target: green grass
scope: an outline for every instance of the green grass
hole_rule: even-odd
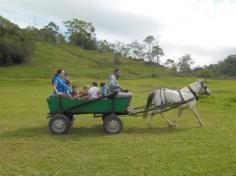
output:
[[[236,175],[236,115],[236,81],[225,81],[209,80],[209,86],[214,94],[211,97],[203,98],[197,104],[198,110],[205,124],[205,128],[200,128],[193,114],[188,110],[184,112],[182,118],[179,120],[177,129],[168,128],[164,121],[159,117],[154,119],[153,129],[147,129],[145,120],[140,117],[122,117],[124,124],[124,128],[122,133],[118,135],[108,135],[103,132],[101,119],[95,119],[90,115],[82,115],[77,118],[74,126],[67,135],[57,136],[52,135],[48,132],[46,115],[48,111],[46,99],[51,92],[50,79],[28,78],[0,78],[0,176],[9,175],[84,175],[99,175],[103,176],[108,175],[155,175],[177,175],[181,176],[186,175]],[[134,92],[134,97],[132,103],[133,106],[143,105],[146,101],[147,91],[153,89],[160,87],[180,88],[194,81],[194,78],[180,78],[162,77],[157,79],[144,79],[122,80],[121,83]],[[75,75],[74,81],[82,85],[88,84],[94,79],[90,78],[82,78]],[[176,115],[176,109],[167,113],[166,116],[173,120]],[[20,73],[20,67],[13,70]]]
[[[133,175],[177,175],[181,176],[198,175],[236,175],[236,153],[236,81],[231,80],[210,80],[209,85],[214,95],[201,98],[198,104],[198,110],[205,124],[205,128],[200,128],[194,115],[189,111],[185,111],[176,129],[169,128],[161,118],[155,118],[153,122],[153,129],[147,129],[146,122],[140,117],[122,117],[124,124],[123,132],[118,135],[108,135],[104,133],[101,119],[95,119],[90,115],[82,115],[77,117],[74,126],[67,135],[55,136],[49,133],[47,126],[48,121],[47,116],[48,110],[46,99],[51,93],[50,79],[57,68],[63,68],[72,75],[73,81],[81,87],[95,80],[106,80],[111,73],[114,67],[111,53],[100,53],[92,51],[86,51],[76,47],[64,45],[57,46],[37,42],[36,50],[30,63],[0,69],[0,176],[31,175],[42,176],[53,175],[74,175],[89,176],[99,175],[103,176],[118,175],[128,176]],[[119,66],[122,70],[123,76],[120,82],[134,93],[132,106],[139,106],[145,104],[148,91],[162,87],[174,88],[178,89],[196,80],[195,78],[181,78],[171,77],[169,72],[159,67],[152,67],[123,57]],[[176,116],[176,110],[172,110],[165,115],[173,121]],[[156,75],[160,78],[144,78]]]

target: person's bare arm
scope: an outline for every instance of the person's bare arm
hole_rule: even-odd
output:
[[[56,87],[56,84],[53,84],[53,89],[57,95],[62,95],[64,93],[58,92],[58,91]]]

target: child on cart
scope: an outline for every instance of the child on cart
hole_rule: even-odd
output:
[[[65,86],[63,90],[63,96],[68,97],[71,99],[73,99],[71,90],[70,86],[71,82],[70,80],[65,80]]]
[[[108,90],[105,83],[103,82],[100,83],[101,90],[101,94],[102,96],[106,96],[108,94]]]
[[[73,99],[79,99],[80,98],[79,95],[79,86],[77,85],[73,85],[72,88],[72,95]]]
[[[83,89],[83,91],[79,93],[79,98],[82,99],[89,100],[91,97],[89,91],[89,86],[84,86]]]
[[[93,82],[92,85],[92,86],[91,88],[90,86],[89,93],[91,97],[91,99],[97,99],[99,96],[99,92],[98,83],[97,82]]]

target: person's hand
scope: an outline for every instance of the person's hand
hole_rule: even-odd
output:
[[[119,87],[119,88],[122,93],[124,89],[121,87]]]
[[[127,89],[123,89],[123,92],[128,93],[130,91]]]

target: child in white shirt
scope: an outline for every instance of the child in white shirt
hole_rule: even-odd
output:
[[[93,99],[97,99],[99,96],[99,92],[98,83],[97,82],[93,82],[92,85],[92,87],[90,87],[89,92],[92,100]]]

